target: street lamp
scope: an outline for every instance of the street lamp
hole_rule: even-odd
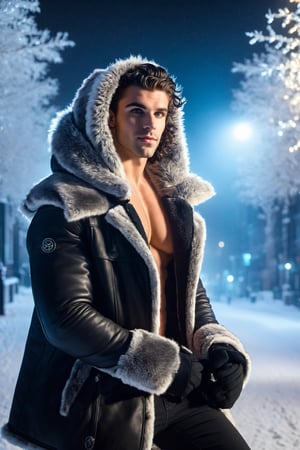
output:
[[[285,273],[285,282],[288,287],[290,287],[290,272],[292,268],[292,264],[290,262],[286,262],[284,265]]]
[[[284,264],[284,268],[288,271],[292,269],[292,264],[289,262],[287,262]]]
[[[233,137],[238,141],[246,141],[250,139],[253,133],[253,130],[251,124],[247,122],[242,122],[235,124],[233,127]]]
[[[234,281],[234,276],[230,274],[228,275],[227,275],[226,279],[228,283],[233,283]]]

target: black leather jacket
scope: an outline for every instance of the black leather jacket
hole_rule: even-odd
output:
[[[51,124],[49,142],[52,158],[52,173],[31,189],[22,205],[23,214],[33,218],[28,233],[28,243],[35,308],[10,414],[9,422],[12,430],[45,447],[60,450],[100,449],[105,450],[150,450],[152,446],[154,417],[154,395],[163,395],[181,371],[181,346],[186,346],[199,358],[206,358],[212,341],[225,342],[243,350],[238,339],[217,323],[205,291],[199,278],[204,250],[205,221],[193,208],[214,195],[214,188],[206,181],[189,171],[188,155],[181,110],[170,103],[165,129],[155,157],[147,161],[144,172],[161,200],[171,225],[174,244],[174,257],[168,268],[166,287],[167,311],[167,328],[165,337],[159,335],[161,294],[159,275],[138,216],[130,204],[131,192],[124,168],[114,145],[108,121],[111,100],[123,74],[147,61],[139,56],[117,61],[105,69],[96,69],[84,81],[70,106],[58,114]]]
[[[149,438],[144,431],[150,393],[125,384],[100,370],[117,365],[120,356],[126,353],[129,344],[130,330],[139,329],[152,331],[152,314],[151,283],[147,266],[141,256],[123,234],[106,220],[105,214],[71,222],[66,221],[62,209],[51,206],[44,206],[38,210],[29,228],[28,241],[35,308],[9,421],[13,430],[41,445],[62,450],[92,448],[97,438],[97,448],[113,450],[139,450],[150,447],[145,442]],[[185,322],[188,309],[186,296],[189,279],[189,261],[193,231],[193,210],[183,199],[164,199],[165,207],[170,216],[174,237],[174,259],[169,268],[169,275],[166,288],[168,316],[167,338],[175,339],[179,344],[187,345]],[[75,400],[67,417],[62,417],[59,413],[64,388],[76,359],[81,360],[93,367]],[[201,282],[198,286],[196,302],[195,327],[217,322]],[[144,239],[143,230],[133,207],[126,202],[121,206]]]

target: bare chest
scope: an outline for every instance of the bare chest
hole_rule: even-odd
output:
[[[173,255],[173,243],[171,229],[169,221],[165,212],[161,201],[151,187],[143,189],[142,194],[133,192],[131,199],[131,202],[135,208],[143,225],[150,247],[153,247],[160,252],[166,253],[168,255]]]
[[[160,322],[159,333],[164,336],[167,320],[166,305],[165,290],[164,288],[167,276],[167,268],[173,254],[173,239],[170,224],[160,199],[150,185],[146,183],[139,191],[133,191],[131,201],[137,212],[144,228],[147,237],[151,252],[157,267],[160,279],[161,293],[160,316]]]

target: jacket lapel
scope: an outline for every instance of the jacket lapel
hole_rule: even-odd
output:
[[[187,202],[179,198],[167,198],[164,203],[171,219],[174,245],[174,255],[177,286],[178,302],[179,316],[181,321],[180,326],[182,335],[186,340],[186,345],[191,348],[195,322],[195,306],[196,294],[203,257],[205,238],[205,224],[203,219],[193,209]]]
[[[158,333],[159,329],[160,315],[160,280],[158,271],[148,245],[144,238],[136,226],[127,213],[123,205],[117,205],[109,210],[106,215],[106,221],[120,232],[131,244],[143,259],[148,268],[150,281],[152,302],[152,328],[150,331]]]
[[[176,199],[168,199],[166,203],[173,226],[173,232],[175,234],[175,267],[180,297],[179,302],[179,306],[182,310],[183,320],[181,327],[186,337],[187,345],[191,349],[195,322],[195,304],[197,287],[201,269],[206,232],[205,231],[205,224],[202,218],[196,213],[192,209],[186,202]],[[143,259],[149,271],[152,302],[152,331],[158,334],[160,318],[160,280],[158,271],[148,245],[144,237],[131,219],[123,205],[119,204],[110,209],[106,215],[106,221],[120,232],[131,244]]]

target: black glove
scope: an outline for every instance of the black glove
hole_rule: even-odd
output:
[[[185,398],[195,389],[200,386],[202,379],[202,375],[203,365],[199,361],[194,358],[192,353],[187,349],[185,347],[181,347],[180,354],[180,365],[178,370],[170,386],[164,395],[171,401],[180,401]]]
[[[209,350],[207,366],[213,377],[206,378],[204,385],[204,394],[207,401],[211,406],[219,408],[231,408],[238,398],[242,390],[246,367],[246,359],[241,353],[228,344],[213,344]]]

